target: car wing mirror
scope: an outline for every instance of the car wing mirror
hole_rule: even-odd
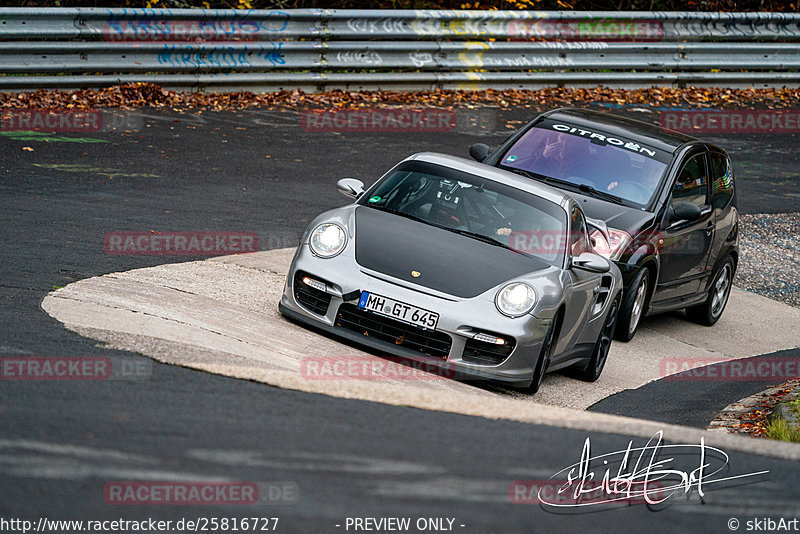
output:
[[[606,259],[599,255],[588,252],[585,252],[572,259],[572,267],[575,268],[597,273],[607,273],[610,269],[610,264]]]
[[[364,193],[364,184],[359,180],[351,178],[345,178],[337,181],[337,189],[345,196],[356,199]]]
[[[483,162],[489,155],[491,150],[489,146],[483,143],[477,143],[470,146],[469,151],[470,156],[474,159],[479,162]]]
[[[684,202],[679,202],[670,207],[670,222],[685,221],[695,221],[701,218],[702,214],[701,208],[692,203]]]
[[[611,241],[610,236],[609,236],[607,224],[603,220],[585,217],[586,222],[589,227],[597,229],[600,233],[606,240],[609,244]]]

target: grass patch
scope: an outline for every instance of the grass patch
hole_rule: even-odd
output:
[[[800,416],[800,396],[791,401],[787,402],[787,405],[792,412],[797,415]]]
[[[768,423],[764,436],[769,439],[791,442],[800,442],[800,427],[796,427],[787,423],[785,419],[779,417]]]

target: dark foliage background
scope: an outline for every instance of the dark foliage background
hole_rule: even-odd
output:
[[[16,2],[0,1],[0,5],[11,7],[124,7],[175,8],[213,8],[268,9],[315,8],[340,9],[445,9],[560,10],[565,9],[607,11],[758,11],[796,12],[800,4],[800,0],[588,0],[383,0],[173,0],[21,0]]]

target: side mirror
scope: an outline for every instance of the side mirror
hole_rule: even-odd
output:
[[[688,221],[697,221],[702,215],[701,209],[694,204],[686,202],[678,202],[671,208],[670,217],[670,222],[681,221],[683,220]]]
[[[603,220],[585,217],[586,222],[589,228],[594,228],[600,232],[607,242],[611,243],[607,224]],[[590,229],[590,234],[592,233]]]
[[[472,158],[479,162],[483,162],[490,154],[490,147],[483,143],[477,143],[470,146],[469,153]]]
[[[572,259],[572,267],[596,273],[607,273],[610,269],[610,264],[606,259],[599,255],[587,252],[584,252],[577,257]]]
[[[337,181],[337,189],[345,196],[356,199],[364,192],[364,184],[360,180],[349,178],[345,178]]]

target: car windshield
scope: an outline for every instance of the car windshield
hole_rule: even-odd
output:
[[[501,158],[500,166],[509,170],[519,170],[544,180],[548,178],[565,183],[555,185],[574,185],[584,192],[600,197],[612,196],[636,207],[647,207],[658,189],[671,155],[667,152],[622,138],[566,124],[545,120],[523,134]]]
[[[562,265],[567,229],[566,213],[560,205],[516,188],[474,175],[426,162],[411,161],[400,164],[359,199],[359,204],[410,218],[475,239],[537,257],[552,265]]]

